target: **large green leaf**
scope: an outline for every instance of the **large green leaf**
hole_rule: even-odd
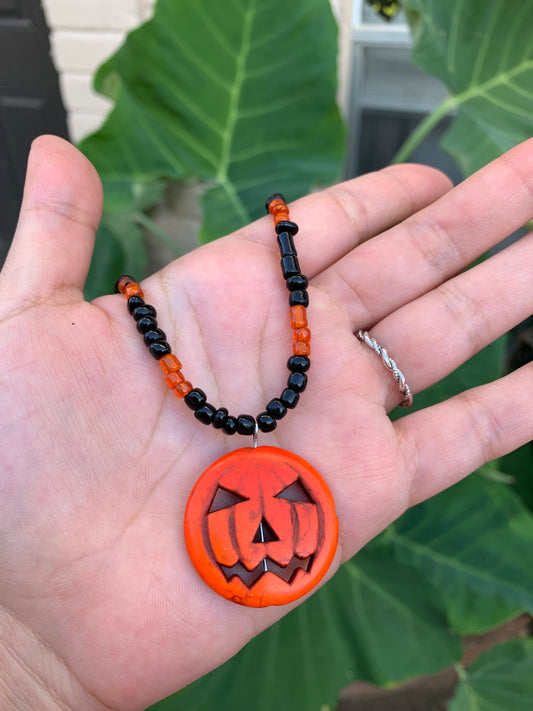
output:
[[[520,498],[508,487],[480,476],[473,476],[448,490],[410,510],[385,533],[385,538],[392,541],[397,559],[415,566],[424,578],[432,582],[442,595],[451,624],[461,634],[479,633],[503,622],[523,610],[533,611],[533,569],[523,565],[533,545],[533,519]],[[493,380],[501,374],[506,338],[501,338],[480,352],[447,377],[415,398],[415,408],[426,407],[474,386]],[[513,475],[514,469],[504,468],[504,473]]]
[[[462,676],[453,698],[448,707],[448,711],[531,711],[533,703],[533,639],[516,640],[497,646],[481,655]]]
[[[115,106],[103,128],[80,145],[104,176],[140,180],[195,178],[205,183],[203,239],[212,239],[235,229],[264,213],[264,198],[280,189],[290,200],[308,191],[315,184],[332,182],[340,172],[343,149],[343,129],[335,102],[336,78],[336,29],[328,0],[229,0],[158,0],[153,19],[130,34],[122,48],[98,71],[95,88],[115,100]]]
[[[255,711],[323,711],[333,708],[340,689],[355,679],[364,679],[385,685],[410,677],[431,672],[457,662],[461,653],[459,641],[448,629],[443,609],[435,590],[421,580],[416,571],[393,560],[385,549],[378,547],[372,552],[364,551],[343,566],[335,578],[309,600],[251,642],[235,657],[217,670],[170,698],[151,708],[161,711],[247,711],[251,708]]]
[[[385,537],[392,545],[397,559],[414,566],[425,579],[433,583],[443,597],[452,627],[462,634],[483,632],[523,611],[533,612],[533,567],[529,563],[533,546],[533,516],[509,487],[474,474],[454,487],[411,509],[386,531]]]
[[[143,230],[141,226],[143,210],[161,200],[164,186],[159,182],[144,184],[123,180],[104,180],[104,209],[101,223],[97,233],[94,253],[85,289],[85,298],[90,299],[108,292],[120,273],[143,274],[145,261],[145,249],[143,235]]]
[[[422,70],[439,78],[450,90],[451,96],[424,125],[428,128],[449,111],[456,111],[457,116],[443,139],[443,146],[455,159],[465,174],[470,174],[513,146],[533,135],[533,43],[530,38],[533,24],[533,2],[520,0],[404,0],[413,33],[413,60]]]

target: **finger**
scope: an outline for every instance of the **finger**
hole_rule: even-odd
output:
[[[404,374],[411,389],[415,392],[422,390],[443,378],[487,345],[525,319],[533,312],[533,232],[506,249],[403,307],[377,324],[370,333],[381,344],[386,346]],[[393,380],[384,378],[380,370],[378,381],[371,384],[374,389],[378,388],[390,408],[397,404],[399,395]]]
[[[407,416],[394,423],[407,473],[411,482],[410,506],[435,494],[463,478],[484,464],[506,454],[531,440],[533,433],[533,410],[531,399],[533,384],[533,363],[528,365],[495,382],[475,388],[434,406]]]
[[[434,201],[451,188],[451,184],[447,177],[435,169],[415,164],[407,164],[389,167],[377,172],[368,174],[334,186],[324,191],[307,196],[289,205],[291,219],[299,225],[299,231],[295,238],[302,270],[307,276],[312,277],[334,263],[358,244],[396,224]],[[272,218],[265,218],[238,232],[238,236],[272,246],[272,250],[277,252],[277,244],[272,239]]]
[[[530,169],[533,159],[533,140],[532,138],[491,163],[425,209],[383,234],[358,247],[315,280],[316,285],[325,289],[333,301],[344,308],[355,328],[367,329],[388,314],[456,274],[505,237],[526,223],[533,216],[533,173]]]
[[[0,280],[0,292],[13,300],[47,299],[54,295],[60,298],[79,298],[85,282],[94,244],[94,237],[101,214],[102,195],[101,184],[93,167],[76,148],[64,140],[51,136],[43,136],[35,141],[30,152],[24,196],[18,226]]]

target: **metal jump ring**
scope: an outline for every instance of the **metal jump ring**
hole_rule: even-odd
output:
[[[354,335],[361,341],[370,348],[375,351],[382,361],[385,366],[392,374],[402,395],[402,401],[399,403],[401,407],[410,408],[413,403],[413,396],[403,374],[398,368],[394,360],[388,354],[385,348],[379,345],[375,339],[371,337],[367,331],[360,330]]]

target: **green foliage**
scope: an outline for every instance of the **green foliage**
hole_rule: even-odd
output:
[[[118,274],[125,273],[139,274],[144,268],[146,258],[143,228],[144,210],[162,199],[164,187],[161,182],[141,183],[130,180],[112,180],[103,178],[104,194],[104,212],[96,238],[95,249],[86,286],[86,297],[91,299],[103,293],[109,292],[110,284],[114,284]]]
[[[513,146],[533,135],[533,41],[530,33],[533,22],[533,3],[520,0],[448,0],[439,3],[432,0],[403,0],[413,35],[413,61],[424,71],[440,79],[450,91],[450,97],[424,121],[397,156],[398,163],[405,160],[428,132],[447,112],[456,112],[456,117],[443,139],[443,148],[452,155],[465,175],[472,173]]]
[[[391,20],[397,15],[401,8],[399,0],[365,0],[371,6],[373,10],[386,20]]]
[[[462,634],[474,634],[484,632],[524,611],[533,612],[533,567],[523,566],[533,549],[533,518],[520,499],[506,486],[483,477],[473,475],[454,487],[410,510],[388,530],[387,537],[398,560],[410,564],[437,589],[444,603],[450,623],[455,631]]]
[[[533,443],[530,442],[503,458],[501,464],[503,470],[512,473],[512,482],[513,488],[518,494],[531,511],[533,511],[533,484],[532,480],[533,464]]]
[[[101,129],[83,141],[80,146],[104,178],[148,184],[153,181],[198,180],[206,186],[201,202],[204,219],[200,237],[204,242],[228,233],[264,214],[264,196],[282,190],[290,200],[306,193],[315,185],[331,183],[340,176],[344,141],[340,116],[335,103],[336,77],[336,28],[327,0],[301,0],[288,4],[281,0],[234,0],[228,3],[215,0],[159,0],[152,20],[131,33],[116,54],[99,69],[95,82],[96,89],[114,100],[114,108]]]
[[[467,671],[461,673],[461,679],[454,696],[447,711],[530,711],[533,697],[533,639],[518,639],[498,646],[482,654]]]
[[[423,581],[412,568],[396,562],[385,548],[374,546],[343,566],[337,575],[309,600],[251,642],[234,658],[221,667],[173,697],[170,706],[169,701],[152,708],[178,711],[212,709],[215,698],[217,711],[292,709],[311,711],[333,708],[340,689],[356,679],[364,679],[385,685],[455,663],[460,655],[460,642],[447,628],[443,608],[432,587]],[[236,679],[246,680],[246,684],[235,684]]]

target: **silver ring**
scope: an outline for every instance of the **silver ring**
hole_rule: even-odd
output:
[[[395,380],[402,395],[402,401],[399,403],[401,407],[410,408],[413,403],[413,396],[403,374],[398,368],[394,360],[389,355],[385,348],[379,345],[375,339],[371,337],[367,331],[360,330],[354,335],[361,341],[375,352],[381,359],[386,368],[391,372]]]

